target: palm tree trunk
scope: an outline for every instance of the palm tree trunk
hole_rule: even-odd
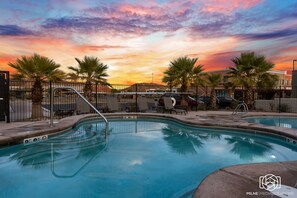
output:
[[[184,93],[187,92],[187,85],[186,84],[182,84],[181,87],[181,93],[182,91],[181,98],[181,105],[185,107],[186,109],[187,111],[188,109],[188,104],[187,99],[188,95]]]
[[[216,97],[215,90],[216,89],[212,88],[211,93],[211,104],[210,102],[211,106],[211,109],[216,109]]]
[[[228,96],[235,98],[234,97],[234,90],[232,89],[228,89],[227,92]]]
[[[89,102],[92,102],[92,85],[90,81],[86,81],[83,91],[84,92],[84,96],[88,99]]]
[[[33,85],[31,95],[32,93],[32,119],[35,119],[43,117],[42,110],[41,106],[43,97],[43,90],[42,86],[41,81],[40,79],[36,79]]]
[[[252,109],[253,107],[253,89],[251,88],[247,88],[245,96],[245,101],[249,109]]]

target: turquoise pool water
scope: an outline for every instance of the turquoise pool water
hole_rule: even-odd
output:
[[[47,141],[26,146],[18,145],[0,149],[0,197],[56,197],[117,197],[189,197],[193,191],[206,176],[217,169],[227,166],[246,163],[286,161],[291,160],[297,160],[297,147],[281,139],[260,135],[249,134],[238,131],[189,127],[172,121],[160,120],[149,120],[140,119],[136,120],[116,120],[110,121],[109,142],[105,143],[103,132],[104,124],[93,121],[84,122],[67,133],[51,138]]]
[[[275,126],[289,128],[297,129],[297,117],[288,117],[270,116],[263,116],[261,117],[253,117],[247,118],[245,119],[249,122],[261,124],[271,126]]]

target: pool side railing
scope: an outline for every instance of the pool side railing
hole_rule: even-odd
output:
[[[104,120],[106,126],[105,127],[105,138],[107,142],[108,134],[108,129],[109,125],[108,121],[105,116],[98,111],[96,107],[95,107],[81,94],[75,89],[73,87],[67,86],[62,86],[64,87],[59,87],[53,88],[51,92],[50,104],[50,124],[51,128],[54,124],[53,122],[54,112],[54,107],[53,109],[54,103],[54,92],[59,89],[69,89],[73,91],[89,105],[99,116],[100,117]]]

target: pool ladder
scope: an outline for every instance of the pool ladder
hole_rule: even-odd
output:
[[[236,107],[232,113],[232,115],[237,115],[242,108],[243,110],[243,114],[249,113],[248,112],[248,108],[247,104],[243,101],[244,102],[239,103]]]
[[[105,138],[107,142],[108,134],[108,128],[109,124],[105,116],[98,111],[86,98],[75,89],[73,87],[67,86],[62,86],[64,87],[59,87],[53,88],[51,92],[50,104],[50,125],[52,128],[53,124],[53,113],[54,99],[53,101],[54,96],[54,92],[58,89],[69,89],[73,91],[89,105],[104,121],[106,126],[105,127]]]

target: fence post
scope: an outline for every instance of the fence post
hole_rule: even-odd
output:
[[[52,87],[52,81],[49,82],[50,84],[49,92],[50,96],[50,125],[52,128],[53,124],[53,96],[54,98]]]
[[[198,85],[196,85],[196,99],[195,97],[196,103],[196,111],[198,111]]]
[[[136,87],[136,91],[135,104],[135,111],[138,112],[137,105],[138,92],[137,94],[138,90],[138,85],[136,82],[135,87]]]
[[[7,115],[6,119],[6,123],[10,123],[10,75],[8,71],[7,73],[7,79],[6,94],[7,94],[6,97],[7,102],[6,107],[6,115]]]
[[[281,91],[281,86],[279,86],[279,106],[278,104],[279,113],[281,113],[281,94],[282,96]]]
[[[96,87],[96,92],[95,99],[96,105],[95,106],[98,111],[98,105],[97,107],[98,99],[98,82],[96,82],[96,86],[95,89]]]

